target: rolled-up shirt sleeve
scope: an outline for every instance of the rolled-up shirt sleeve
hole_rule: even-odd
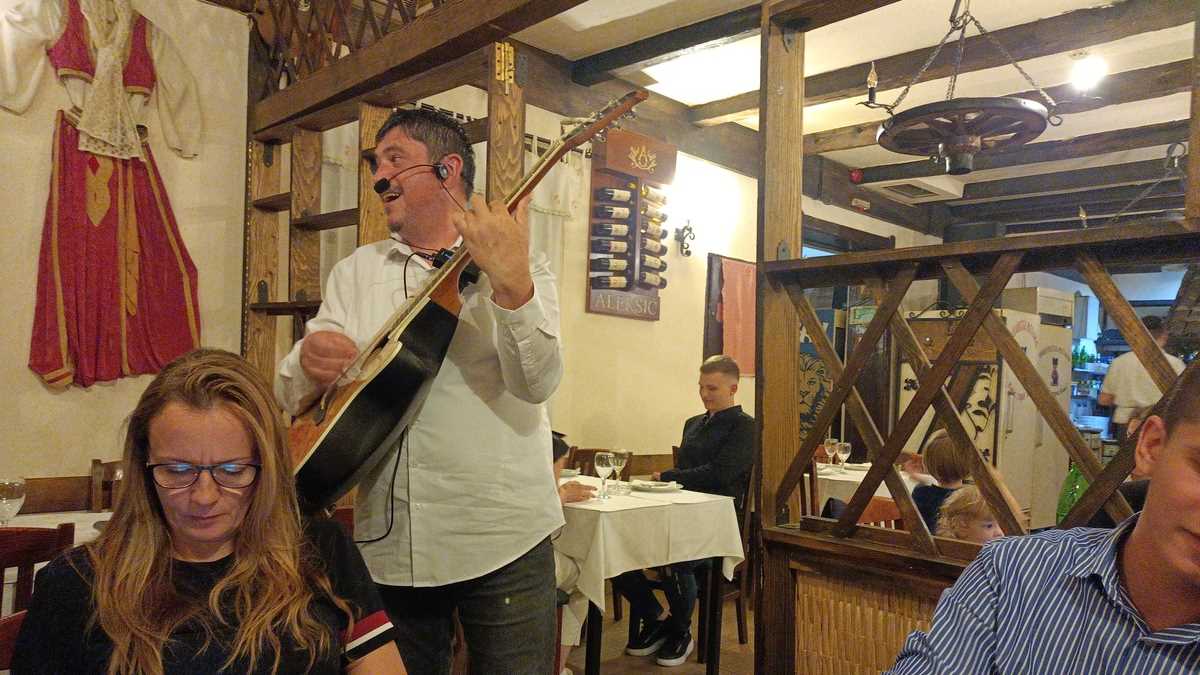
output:
[[[306,323],[306,336],[316,331],[333,331],[346,333],[347,317],[347,308],[353,306],[352,268],[348,260],[342,260],[330,273],[320,307],[317,315]],[[289,353],[280,363],[275,377],[274,388],[276,399],[284,410],[294,416],[305,410],[320,393],[318,386],[306,375],[300,363],[300,352],[304,339],[295,342]],[[354,341],[359,342],[356,336],[349,335]]]
[[[545,256],[539,255],[534,261],[532,273],[534,284],[534,296],[519,308],[508,310],[488,301],[496,318],[498,335],[497,346],[503,380],[508,391],[521,400],[531,403],[543,403],[554,393],[562,377],[563,369],[559,323],[559,306],[554,279]]]

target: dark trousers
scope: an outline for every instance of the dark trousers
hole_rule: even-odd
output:
[[[408,672],[421,675],[445,675],[450,672],[451,642],[454,633],[453,616],[456,609],[464,630],[470,661],[470,673],[484,675],[544,675],[552,671],[555,657],[556,599],[553,551],[548,538],[513,562],[479,578],[439,587],[410,587],[379,585],[382,599],[396,630],[398,647]]]
[[[662,588],[667,599],[671,614],[668,620],[671,632],[677,636],[690,632],[691,618],[697,597],[698,588],[696,574],[702,571],[707,559],[670,564],[667,568],[663,579]],[[642,570],[634,570],[622,574],[612,579],[613,588],[630,602],[630,640],[635,636],[640,622],[655,619],[661,614],[662,607],[653,593],[653,587]]]

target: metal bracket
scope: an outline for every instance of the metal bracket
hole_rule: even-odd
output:
[[[523,53],[518,53],[516,57],[515,74],[515,82],[517,86],[524,87],[529,78],[529,60],[527,55]]]
[[[274,151],[275,143],[265,143],[263,147],[262,163],[267,167],[272,167],[274,160]]]
[[[497,42],[495,46],[494,63],[494,79],[503,84],[505,95],[509,95],[515,80],[515,51],[511,43]]]
[[[269,286],[265,280],[261,280],[257,282],[255,289],[256,295],[256,303],[265,303],[269,302]]]
[[[790,251],[790,247],[787,242],[782,240],[777,244],[775,260],[787,260],[792,258]]]

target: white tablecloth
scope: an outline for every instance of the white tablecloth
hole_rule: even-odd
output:
[[[99,535],[94,525],[111,517],[111,512],[70,511],[68,512],[53,512],[17,515],[8,523],[8,527],[54,528],[61,524],[70,522],[75,524],[74,542],[76,546],[92,541]],[[10,614],[17,576],[17,568],[4,569],[4,605],[0,612],[5,615]]]
[[[744,558],[733,499],[728,497],[688,491],[657,493],[634,491],[630,496],[614,496],[607,500],[594,499],[566,505],[564,510],[566,525],[553,542],[555,549],[579,562],[580,573],[576,588],[603,611],[605,604],[604,581],[627,571],[655,567],[677,562],[718,557],[723,558],[722,570],[726,578],[732,579],[734,567]],[[599,487],[600,479],[588,476],[563,479],[574,480]]]
[[[843,473],[827,464],[817,464],[818,468],[817,480],[818,488],[818,505],[823,508],[825,501],[829,498],[836,498],[845,502],[849,502],[868,471],[847,470]],[[885,482],[881,483],[875,492],[875,496],[891,498],[892,496]],[[901,476],[910,492],[918,483],[910,477],[907,473],[901,472]]]

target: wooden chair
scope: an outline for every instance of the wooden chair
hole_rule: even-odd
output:
[[[15,645],[21,626],[26,615],[26,611],[19,611],[9,616],[0,618],[0,671],[6,671],[10,669]]]
[[[757,562],[752,544],[752,534],[754,530],[757,513],[756,504],[755,481],[757,477],[757,466],[752,466],[743,500],[743,510],[740,515],[739,528],[744,555],[744,559],[734,568],[734,578],[730,581],[721,580],[722,593],[721,602],[734,601],[737,621],[739,644],[748,644],[748,634],[746,614],[746,600],[753,601],[753,594],[750,585]],[[707,585],[701,584],[697,649],[698,661],[703,663],[707,654],[707,642],[709,638],[708,622],[710,615],[709,600],[706,593]],[[709,573],[721,574],[720,569],[714,567]],[[713,559],[712,564],[717,565],[719,560]]]
[[[18,568],[18,573],[13,604],[14,613],[26,609],[32,595],[35,564],[51,560],[60,553],[70,549],[74,543],[74,523],[60,524],[56,529],[46,528],[0,528],[0,573],[9,568]],[[0,603],[3,603],[3,585],[0,585]]]
[[[112,507],[119,483],[123,478],[124,464],[123,460],[116,460],[107,462],[97,459],[92,459],[91,466],[91,479],[89,505],[89,510],[93,512],[99,512]]]
[[[899,509],[894,500],[890,498],[874,496],[858,520],[858,524],[870,525],[890,529],[904,530],[904,525]]]

